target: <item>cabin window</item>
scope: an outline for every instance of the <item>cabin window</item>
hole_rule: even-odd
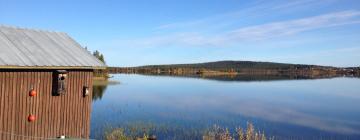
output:
[[[85,97],[89,95],[90,94],[89,87],[85,86],[83,88],[83,97]]]
[[[67,71],[63,70],[58,70],[54,73],[53,80],[53,95],[56,96],[62,95],[66,94],[66,90],[67,84],[66,85],[67,77]]]

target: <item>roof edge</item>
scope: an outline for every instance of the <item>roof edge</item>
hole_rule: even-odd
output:
[[[51,30],[51,29],[49,30],[37,28],[31,28],[16,26],[12,25],[0,24],[0,27],[9,28],[23,30],[30,30],[42,32],[57,33],[62,33],[66,34],[66,32]]]

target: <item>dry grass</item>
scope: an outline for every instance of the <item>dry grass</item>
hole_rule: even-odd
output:
[[[119,128],[117,129],[115,129],[110,132],[111,133],[106,132],[105,135],[105,139],[108,140],[131,140],[131,138],[129,138],[129,137],[125,135],[124,130],[125,129]]]
[[[216,125],[213,126],[203,133],[202,139],[205,140],[267,140],[267,137],[266,137],[264,132],[256,131],[252,123],[248,123],[246,129],[240,128],[242,127],[236,128],[234,133],[231,133],[227,128],[223,128]],[[156,140],[156,136],[150,136],[144,132],[145,133],[141,136],[137,136],[132,134],[127,134],[123,128],[115,128],[117,129],[112,129],[112,130],[105,133],[105,139],[108,140]],[[272,138],[269,139],[272,140]]]
[[[106,80],[99,78],[94,78],[93,83],[94,86],[100,86],[115,85],[120,84],[120,82],[119,81],[104,79]]]
[[[207,132],[206,133],[203,137],[203,140],[265,140],[267,139],[265,135],[265,133],[258,131],[255,130],[253,125],[251,124],[253,123],[248,123],[247,125],[247,129],[244,129],[240,127],[238,128],[236,128],[236,132],[235,134],[231,134],[227,128],[222,128],[216,125]]]

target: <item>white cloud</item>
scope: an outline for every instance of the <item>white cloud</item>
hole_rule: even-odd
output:
[[[255,17],[262,16],[271,15],[277,12],[285,12],[291,11],[295,9],[299,10],[319,6],[319,5],[324,6],[332,4],[336,1],[332,0],[312,0],[290,1],[261,1],[253,1],[248,4],[243,8],[237,11],[233,11],[231,12],[214,15],[207,17],[197,19],[188,21],[171,23],[165,24],[154,28],[160,30],[178,29],[191,28],[200,28],[208,26],[219,26],[219,24],[223,24],[228,25],[232,23],[248,17]]]
[[[298,1],[287,1],[286,3],[275,5],[277,6],[272,7],[272,10],[286,9],[290,8],[305,7],[313,5],[328,3],[332,3],[335,1],[333,0],[300,0]]]
[[[277,36],[289,35],[298,33],[310,30],[329,27],[350,24],[355,24],[360,22],[359,15],[360,17],[360,11],[343,11],[341,12],[337,12],[318,16],[292,20],[277,22],[270,23],[266,24],[247,27],[238,29],[231,32],[228,36],[236,40],[247,39],[255,39],[255,40],[274,37]]]
[[[131,46],[146,46],[150,47],[163,46],[225,46],[233,44],[237,44],[246,41],[254,41],[272,38],[276,37],[293,35],[307,31],[337,26],[341,26],[351,24],[360,24],[360,11],[354,10],[350,10],[348,11],[344,11],[331,13],[315,16],[283,21],[279,21],[256,25],[238,28],[216,34],[206,34],[198,32],[179,32],[171,33],[167,35],[155,36],[144,38],[140,38],[129,40],[119,40],[114,43],[116,44]]]

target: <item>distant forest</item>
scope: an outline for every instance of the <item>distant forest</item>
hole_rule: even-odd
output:
[[[99,78],[103,78],[107,79],[111,73],[132,73],[152,75],[168,75],[177,76],[204,77],[215,78],[219,79],[222,76],[229,76],[240,79],[244,79],[244,75],[251,76],[251,78],[258,77],[255,75],[266,75],[272,77],[274,76],[279,77],[301,77],[306,78],[333,77],[345,75],[349,76],[353,76],[360,77],[360,67],[355,67],[341,68],[329,66],[310,65],[300,64],[292,64],[282,63],[266,62],[244,61],[218,61],[214,62],[199,63],[189,64],[180,64],[158,65],[150,65],[135,67],[109,67],[105,70],[94,70],[94,76]],[[97,50],[91,53],[97,58],[104,63],[106,63],[104,55]]]
[[[294,64],[279,63],[269,62],[264,62],[244,61],[219,61],[215,62],[198,63],[194,64],[182,64],[162,65],[155,65],[141,66],[136,68],[191,68],[198,69],[200,68],[218,70],[226,70],[233,69],[237,70],[242,69],[293,69],[301,69],[308,68],[321,67],[326,68],[323,66],[310,65]],[[328,68],[334,68],[332,67],[325,67]]]
[[[146,74],[169,75],[184,75],[188,76],[195,75],[199,75],[203,76],[210,77],[225,75],[296,75],[316,76],[333,75],[359,75],[360,70],[358,67],[352,68],[340,68],[329,66],[308,65],[300,64],[289,64],[283,63],[265,62],[243,61],[218,61],[216,62],[212,62],[189,64],[182,64],[160,65],[151,65],[135,67],[109,67],[108,70],[111,73],[133,73]]]

